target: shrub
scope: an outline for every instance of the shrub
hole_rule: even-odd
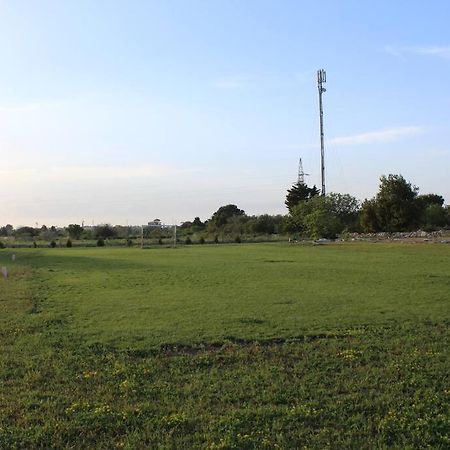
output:
[[[241,238],[238,234],[238,236],[236,236],[234,241],[236,242],[234,243],[241,243]]]
[[[37,248],[37,244],[36,241],[33,241],[33,247],[36,248]]]
[[[97,242],[97,246],[100,247],[104,247],[105,245],[105,241],[101,238],[99,238]]]
[[[6,248],[5,244],[1,241],[0,242],[0,249],[2,249]]]
[[[205,244],[205,240],[203,236],[201,238],[200,236],[199,243],[200,244]]]
[[[219,242],[218,236],[216,234],[214,238],[214,243],[218,244]]]
[[[50,243],[50,247],[53,248],[55,248],[57,244],[56,243],[53,239]]]
[[[188,236],[185,241],[185,244],[188,245],[192,244],[192,241],[190,237]]]
[[[158,243],[159,245],[163,245],[163,243],[162,238],[159,238]]]
[[[72,246],[72,242],[70,238],[69,238],[66,243],[66,247],[69,248],[73,247]]]
[[[128,238],[126,242],[126,244],[128,247],[132,247],[133,246],[133,242],[132,240]]]

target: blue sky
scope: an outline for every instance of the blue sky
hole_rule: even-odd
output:
[[[323,67],[327,72],[327,91],[324,95],[327,175],[327,190],[352,194],[362,200],[377,193],[379,175],[398,172],[421,189],[421,193],[438,192],[450,203],[450,33],[448,25],[450,5],[447,1],[266,1],[262,0],[60,1],[0,0],[0,183],[1,223],[23,224],[114,223],[144,223],[157,217],[168,223],[200,217],[206,220],[219,206],[233,202],[250,214],[284,213],[285,192],[296,179],[298,159],[301,155],[309,184],[320,184],[320,162],[316,70]]]

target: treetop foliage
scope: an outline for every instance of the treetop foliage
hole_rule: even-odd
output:
[[[421,227],[425,227],[439,226],[439,224],[444,222],[445,211],[443,207],[444,200],[441,195],[434,194],[418,195],[419,189],[406,180],[402,175],[391,175],[381,177],[380,182],[379,191],[373,199],[367,200],[362,204],[361,217],[361,224],[364,231],[373,232],[383,231],[392,232],[413,230]],[[430,206],[434,206],[435,212],[427,216],[426,211]]]
[[[244,216],[246,211],[239,209],[235,204],[229,204],[221,207],[212,215],[211,221],[218,227],[225,225],[228,221],[234,217]]]
[[[304,183],[296,183],[288,191],[286,198],[285,203],[290,213],[292,213],[294,207],[298,205],[302,201],[304,201],[316,196],[319,195],[320,192],[315,185],[310,188]]]
[[[293,209],[291,216],[298,231],[302,231],[307,235],[314,238],[335,238],[345,230],[355,230],[358,217],[359,203],[356,199],[348,194],[331,193],[325,196],[314,196],[307,200],[299,202]]]

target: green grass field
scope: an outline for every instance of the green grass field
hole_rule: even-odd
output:
[[[338,244],[317,246],[270,244],[188,246],[177,248],[140,249],[98,248],[0,250],[0,265],[10,268],[9,279],[0,279],[0,448],[386,448],[448,448],[450,442],[449,322],[450,316],[450,246],[435,244]]]

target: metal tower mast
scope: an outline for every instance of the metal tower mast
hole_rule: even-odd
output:
[[[317,70],[317,76],[319,96],[320,123],[320,132],[321,154],[321,182],[322,184],[321,195],[326,195],[325,184],[325,173],[324,150],[324,141],[323,118],[323,109],[322,94],[327,90],[322,86],[326,81],[326,73],[324,69]]]
[[[302,160],[303,159],[299,158],[298,177],[297,183],[300,184],[304,184],[305,180],[305,178],[303,177],[310,175],[306,173],[305,173],[303,169]]]

